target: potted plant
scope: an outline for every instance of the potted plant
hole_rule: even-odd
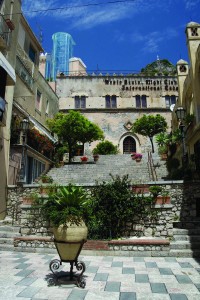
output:
[[[12,19],[11,21],[8,17],[6,20],[5,18],[5,21],[9,29],[12,31],[15,29],[15,26],[13,22],[12,23]]]
[[[135,157],[136,162],[140,162],[142,158],[142,154],[138,153],[137,154],[136,152]]]
[[[98,161],[99,157],[99,154],[93,154],[93,157],[95,162]]]
[[[83,156],[80,158],[82,163],[87,163],[88,159],[88,157],[87,156]]]
[[[79,286],[84,287],[84,281],[81,276],[85,270],[85,263],[76,261],[84,243],[86,242],[88,230],[85,222],[88,218],[88,214],[89,200],[88,195],[83,188],[69,184],[68,186],[55,186],[51,188],[45,198],[37,197],[35,201],[36,207],[38,207],[44,219],[50,222],[54,236],[54,242],[62,262],[68,262],[71,264],[70,275],[70,279],[72,279],[73,262],[78,270],[83,270],[78,279]],[[53,260],[50,264],[50,268],[53,273],[53,269],[58,269],[61,264],[60,261],[58,266],[58,260]]]
[[[134,161],[135,159],[136,152],[132,152],[131,155],[131,157]]]
[[[43,175],[40,175],[39,180],[40,181],[41,179],[42,183],[53,183],[53,181],[52,177],[45,174],[41,174]]]
[[[170,203],[170,199],[169,192],[167,191],[162,187],[158,185],[154,185],[149,187],[149,191],[153,196],[155,200],[155,203],[158,204],[168,204]]]
[[[168,149],[167,145],[161,145],[163,146],[159,146],[158,152],[161,158],[161,160],[167,160],[168,154],[167,156],[168,150]]]
[[[74,186],[70,184],[67,186],[55,186],[49,190],[45,198],[39,197],[35,198],[35,205],[39,208],[42,215],[44,219],[50,222],[55,239],[55,243],[60,242],[64,242],[57,244],[57,249],[62,260],[72,260],[76,258],[77,252],[80,247],[76,242],[86,241],[88,231],[84,221],[87,219],[88,213],[87,206],[88,208],[88,196],[84,189],[80,187]],[[74,242],[74,245],[71,244],[67,245],[63,244],[66,242]]]

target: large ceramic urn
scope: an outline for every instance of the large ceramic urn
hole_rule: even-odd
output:
[[[76,260],[82,248],[83,243],[86,241],[87,237],[88,231],[87,227],[83,221],[79,224],[79,225],[67,223],[66,225],[61,225],[58,227],[54,227],[53,229],[54,237],[54,241],[57,249],[62,261],[71,261]]]

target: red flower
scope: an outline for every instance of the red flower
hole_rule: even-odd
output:
[[[80,158],[82,162],[83,161],[87,161],[88,159],[88,157],[86,156],[84,156]]]

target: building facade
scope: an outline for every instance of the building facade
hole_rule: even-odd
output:
[[[52,144],[56,142],[56,140],[48,129],[46,124],[46,120],[53,117],[58,110],[58,97],[40,72],[39,67],[40,53],[44,51],[31,29],[25,18],[21,15],[19,22],[19,27],[18,36],[15,54],[16,56],[16,64],[15,68],[16,72],[16,82],[14,92],[11,133],[11,146],[9,168],[9,184],[15,184],[20,181],[23,183],[32,183],[40,174],[48,169],[52,163],[51,158],[48,154],[41,153],[42,149],[37,145],[45,139],[47,145],[49,141],[49,149],[52,149]],[[23,120],[28,121],[29,125],[27,132],[26,133],[22,127],[20,131],[20,124]],[[27,139],[26,135],[32,133],[31,138]],[[38,139],[38,142],[33,143],[34,137]]]
[[[185,153],[187,156],[187,165],[191,168],[199,174],[200,174],[200,24],[193,22],[189,22],[186,27],[186,35],[188,51],[190,63],[180,59],[177,63],[178,82],[179,88],[179,94],[178,101],[175,107],[173,115],[173,130],[180,126],[180,122],[178,123],[175,113],[176,109],[182,107],[185,111],[185,118],[182,122],[183,127],[183,133],[185,141]],[[176,154],[179,158],[181,163],[184,153],[183,145]],[[187,122],[189,116],[190,118],[190,123]]]
[[[178,94],[177,78],[173,76],[143,76],[139,74],[133,75],[108,75],[96,74],[81,76],[64,76],[61,74],[56,81],[56,91],[59,98],[59,105],[60,111],[67,113],[71,109],[81,111],[87,118],[101,127],[104,131],[105,139],[110,141],[117,145],[120,153],[123,154],[130,153],[135,151],[140,152],[146,152],[152,149],[147,138],[131,133],[131,127],[135,120],[145,114],[161,114],[166,118],[168,125],[168,130],[171,130],[171,108],[176,102]],[[95,142],[90,145],[86,145],[85,153],[90,153],[97,143]]]
[[[6,214],[6,191],[8,180],[9,153],[10,137],[10,126],[13,102],[14,88],[16,80],[15,70],[16,58],[16,54],[15,54],[17,42],[18,34],[19,22],[20,14],[14,14],[17,12],[21,12],[21,1],[19,0],[14,1],[0,1],[0,163],[1,167],[0,186],[0,219],[4,218]]]

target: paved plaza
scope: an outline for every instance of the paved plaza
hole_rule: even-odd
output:
[[[78,287],[73,283],[64,282],[63,285],[60,281],[56,286],[53,280],[53,275],[49,269],[49,262],[53,259],[58,258],[58,255],[31,253],[22,253],[2,251],[0,254],[0,299],[4,300],[25,299],[43,300],[50,299],[62,300],[66,299],[73,300],[99,300],[103,299],[116,300],[184,300],[200,300],[200,260],[191,258],[186,258],[160,257],[156,258],[152,257],[125,257],[95,256],[80,256],[79,260],[85,261],[86,267],[85,275],[86,285],[84,289]],[[63,269],[58,272],[69,271],[69,264],[63,263]]]

